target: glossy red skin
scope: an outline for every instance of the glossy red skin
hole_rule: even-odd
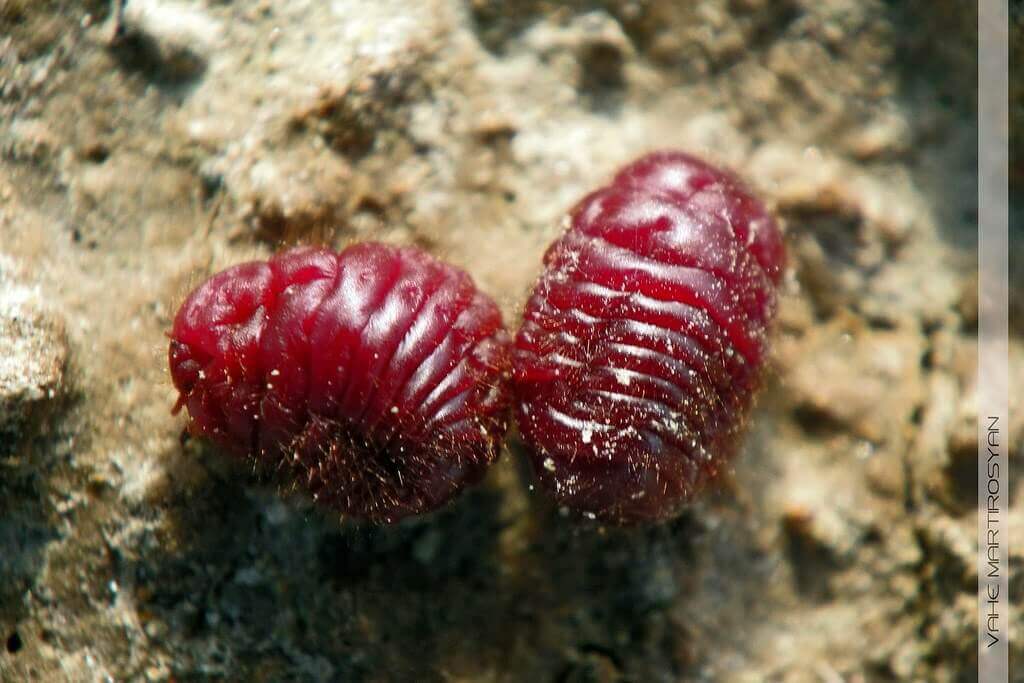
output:
[[[585,197],[569,212],[569,229],[546,251],[545,269],[528,302],[513,354],[516,418],[541,485],[564,507],[590,518],[618,524],[661,521],[676,516],[732,456],[760,377],[784,262],[783,240],[774,219],[735,177],[681,152],[660,152],[643,157],[620,171],[609,185]]]
[[[510,341],[494,301],[478,291],[467,274],[417,249],[362,242],[337,253],[321,248],[301,247],[278,254],[266,262],[244,263],[215,275],[191,293],[174,318],[169,355],[172,380],[180,395],[176,410],[187,407],[191,434],[208,437],[235,455],[249,457],[310,492],[319,503],[357,517],[384,523],[435,509],[480,478],[498,454],[507,425]]]

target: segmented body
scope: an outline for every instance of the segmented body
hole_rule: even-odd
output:
[[[646,156],[623,169],[609,185],[583,198],[569,214],[567,230],[545,253],[545,269],[527,304],[514,352],[515,412],[538,477],[562,506],[613,523],[661,520],[672,516],[717,473],[732,454],[760,376],[785,256],[780,233],[770,213],[732,176],[683,153],[663,152]]]
[[[175,317],[169,354],[172,379],[180,394],[177,408],[188,408],[191,433],[209,437],[231,452],[251,458],[308,491],[321,503],[355,516],[386,522],[437,508],[480,477],[497,455],[507,426],[509,341],[494,301],[478,291],[467,274],[417,249],[363,242],[338,253],[318,248],[295,248],[263,262],[243,263],[213,276],[190,295]]]

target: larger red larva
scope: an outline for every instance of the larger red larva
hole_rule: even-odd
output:
[[[585,197],[570,213],[568,230],[547,250],[545,269],[528,303],[513,355],[517,420],[540,481],[561,505],[589,517],[615,523],[662,520],[671,517],[716,474],[731,455],[758,382],[784,260],[782,237],[769,212],[732,176],[683,153],[663,152],[646,156],[621,170],[611,184]]]
[[[169,355],[172,380],[180,393],[177,408],[188,407],[191,433],[209,437],[233,453],[251,457],[311,492],[318,502],[358,517],[387,522],[437,508],[480,477],[497,456],[507,423],[509,342],[495,303],[477,290],[467,274],[418,250],[365,242],[338,253],[316,248],[294,248],[267,261],[242,264],[216,274],[190,294],[174,320]]]

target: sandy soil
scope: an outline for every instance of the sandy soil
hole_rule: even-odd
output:
[[[973,390],[976,349],[976,17],[971,3],[850,0],[518,0],[290,0],[131,0],[119,25],[105,0],[0,0],[0,639],[0,680],[509,681],[969,681],[975,673],[975,412]],[[184,419],[172,416],[164,332],[188,289],[219,268],[299,242],[346,243],[364,238],[418,244],[468,269],[514,325],[564,210],[623,163],[657,146],[684,148],[734,168],[771,204],[785,224],[791,259],[769,379],[733,473],[674,523],[651,529],[605,530],[572,523],[532,491],[516,438],[486,482],[445,511],[390,528],[371,528],[322,514],[304,500],[268,488],[200,442],[180,440]],[[1021,549],[1011,550],[1014,657],[1021,658]],[[1020,336],[1012,338],[1013,386],[1024,379]],[[1015,458],[1023,437],[1019,403],[1008,432]]]

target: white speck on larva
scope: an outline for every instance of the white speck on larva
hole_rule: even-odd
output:
[[[544,467],[547,471],[554,472],[556,468],[555,464],[552,458],[548,457],[543,462]]]

